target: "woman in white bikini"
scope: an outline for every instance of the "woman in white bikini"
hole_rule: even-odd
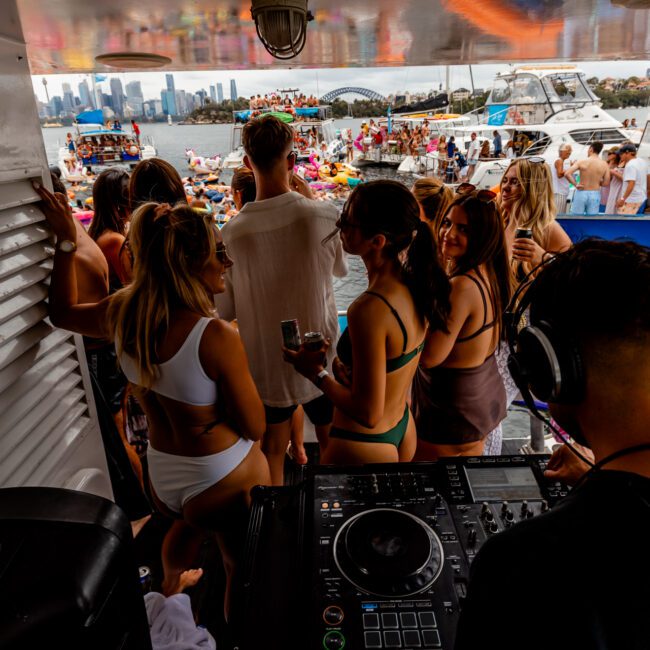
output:
[[[64,195],[54,195],[39,186],[42,208],[57,237],[51,285],[50,314],[53,324],[92,337],[114,340],[121,367],[136,390],[149,422],[150,444],[147,454],[153,497],[160,511],[176,519],[163,543],[164,594],[174,593],[182,572],[192,565],[207,530],[216,533],[227,577],[225,608],[227,616],[232,575],[242,551],[251,487],[270,482],[269,468],[258,442],[265,429],[264,409],[250,374],[244,349],[236,330],[214,316],[213,295],[224,291],[224,273],[231,263],[214,222],[188,206],[146,203],[133,213],[129,238],[134,259],[133,280],[129,285],[96,304],[78,304],[75,266],[76,232],[72,215]]]

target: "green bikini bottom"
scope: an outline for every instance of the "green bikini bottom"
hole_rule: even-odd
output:
[[[398,448],[402,441],[407,430],[409,419],[409,408],[407,404],[402,418],[395,426],[385,433],[363,433],[351,431],[335,427],[332,428],[329,434],[329,438],[335,438],[357,442],[372,443],[385,443],[392,444]]]

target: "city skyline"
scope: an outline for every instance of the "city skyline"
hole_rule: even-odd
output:
[[[266,93],[285,87],[299,87],[303,93],[321,95],[336,88],[352,84],[362,87],[366,87],[386,95],[399,91],[422,92],[438,89],[445,84],[446,66],[423,66],[418,67],[321,69],[290,69],[251,71],[216,70],[209,72],[176,72],[106,73],[101,76],[118,77],[124,85],[131,81],[140,81],[145,101],[161,97],[159,92],[165,88],[165,74],[174,74],[176,85],[192,93],[202,89],[208,91],[211,85],[215,85],[218,101],[225,99],[224,84],[229,88],[231,79],[235,82],[241,96],[248,97],[253,94]],[[614,77],[645,76],[650,60],[642,61],[607,61],[595,63],[583,62],[574,63],[589,76]],[[475,87],[490,87],[496,73],[508,71],[509,66],[505,64],[472,66]],[[89,80],[90,75],[46,75],[50,98],[55,95],[62,96],[62,86],[65,82],[75,88],[84,80]],[[450,88],[471,87],[471,80],[468,66],[450,66]],[[45,93],[42,81],[43,75],[32,76],[34,91],[40,101],[45,101]],[[544,65],[552,65],[552,62],[540,62]]]

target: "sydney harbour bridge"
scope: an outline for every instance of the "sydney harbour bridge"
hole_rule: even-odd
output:
[[[367,98],[367,99],[379,101],[383,101],[386,99],[379,93],[369,89],[358,87],[343,87],[328,92],[319,99],[325,103],[329,103],[342,95],[351,94],[357,94]]]

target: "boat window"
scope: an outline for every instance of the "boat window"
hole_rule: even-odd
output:
[[[511,103],[518,103],[529,104],[536,103],[546,103],[547,99],[539,79],[533,75],[517,75],[510,80]]]
[[[546,88],[552,101],[559,101],[563,103],[584,102],[590,102],[597,98],[593,95],[581,78],[583,76],[573,73],[568,74],[558,74],[550,75],[544,78]],[[551,94],[549,86],[553,88]]]
[[[502,103],[506,103],[510,101],[510,87],[505,79],[497,78],[495,81],[490,97],[487,103],[494,103],[498,104]]]
[[[533,139],[532,144],[526,148],[523,154],[525,156],[529,156],[540,155],[545,152],[549,145],[551,140],[550,136],[539,133],[529,134],[527,135]]]
[[[570,131],[569,134],[578,144],[589,144],[592,142],[599,141],[606,145],[620,143],[627,138],[625,135],[617,129],[586,129],[582,130],[578,130]]]

